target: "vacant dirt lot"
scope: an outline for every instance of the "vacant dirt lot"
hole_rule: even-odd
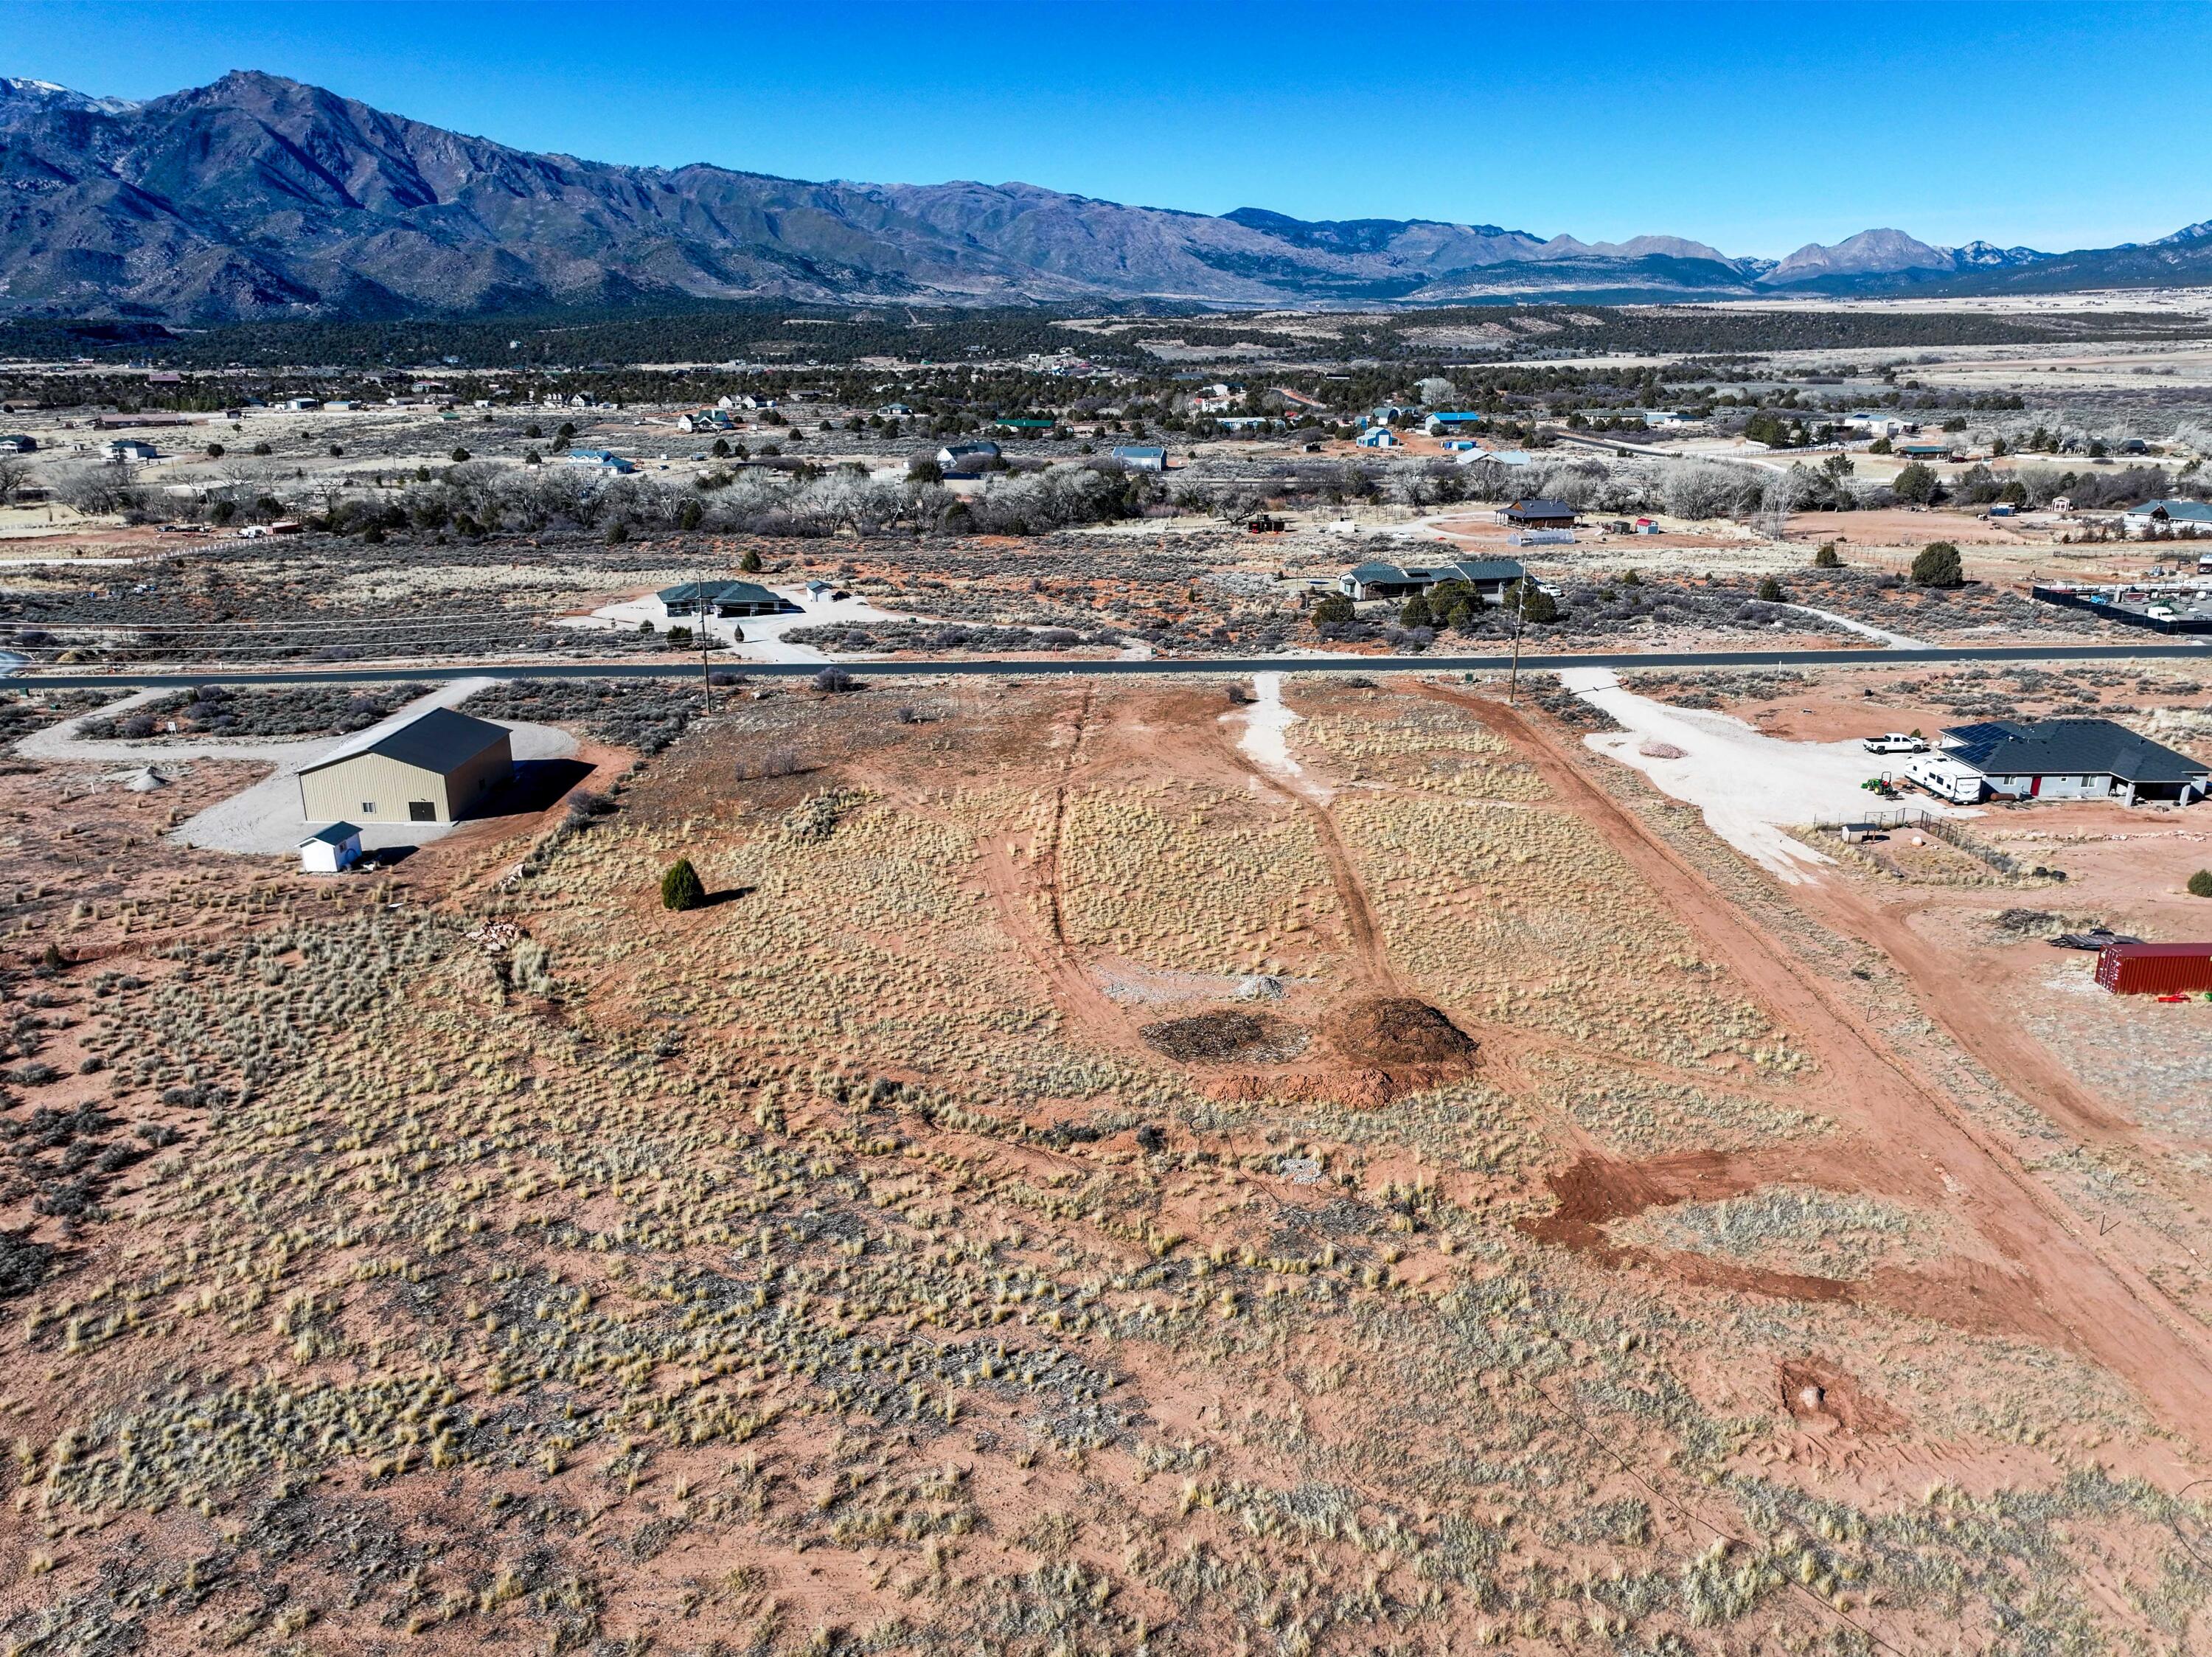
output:
[[[784,690],[656,723],[579,692],[528,713],[654,734],[651,759],[600,768],[601,804],[475,827],[369,880],[318,881],[153,838],[242,778],[202,761],[169,790],[135,795],[77,764],[17,762],[5,811],[0,1384],[20,1477],[16,1527],[0,1534],[6,1635],[22,1651],[2195,1651],[2212,1635],[2193,1482],[2212,1469],[2212,1344],[2196,1282],[2202,1125],[2051,1057],[2032,1020],[2082,996],[2018,992],[2059,955],[1996,914],[2021,905],[2172,925],[2179,841],[2051,840],[2067,883],[2023,892],[1917,884],[1850,865],[1786,894],[1554,721],[1477,685],[1291,683],[1261,705],[1195,682]],[[1844,712],[1833,689],[1765,684],[1808,729]],[[702,878],[703,908],[663,910],[659,877],[681,856]],[[2066,835],[2189,828],[2118,816]]]

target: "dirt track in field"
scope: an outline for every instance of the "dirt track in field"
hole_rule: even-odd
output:
[[[1863,1170],[1880,1170],[1871,1186],[1889,1185],[1959,1212],[1997,1253],[2002,1270],[1966,1264],[1930,1271],[1882,1271],[1850,1297],[1978,1330],[2003,1330],[2059,1343],[2125,1377],[2151,1410],[2198,1443],[2212,1439],[2212,1337],[2171,1301],[2117,1246],[2102,1246],[1999,1139],[1894,1051],[1849,1003],[1712,887],[1705,877],[1595,785],[1534,722],[1500,703],[1434,686],[1423,692],[1468,710],[1536,766],[1559,797],[1664,896],[1673,911],[1820,1060],[1813,1090],[1820,1108],[1844,1125]],[[1664,1166],[1647,1166],[1628,1190],[1635,1206],[1726,1192],[1698,1191],[1696,1179],[1667,1179]],[[2019,1066],[2008,1079],[2059,1121],[2069,1118],[2066,1101],[2041,1093],[2033,1069]],[[1925,984],[1948,981],[1936,965],[1910,950],[1899,964]],[[1668,1269],[1700,1277],[1713,1263],[1668,1257]],[[1828,1185],[1842,1167],[1822,1179],[1824,1154],[1796,1176]],[[1892,939],[1893,929],[1869,929],[1877,947]],[[1865,1173],[1838,1189],[1869,1189]]]

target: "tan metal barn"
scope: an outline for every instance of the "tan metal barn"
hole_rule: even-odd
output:
[[[298,772],[303,816],[307,821],[451,823],[478,809],[513,773],[509,732],[501,726],[445,709],[434,709],[394,729],[355,740]]]

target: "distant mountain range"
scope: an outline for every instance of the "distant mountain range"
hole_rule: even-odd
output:
[[[1249,207],[1219,216],[1120,204],[1022,184],[875,185],[804,182],[708,166],[639,168],[526,152],[407,119],[289,79],[245,71],[141,104],[89,96],[40,80],[0,78],[0,315],[136,318],[178,323],[514,314],[705,299],[988,304],[1169,300],[1237,308],[1534,301],[1659,302],[1778,294],[1956,294],[2212,283],[2212,219],[2150,244],[2053,254],[1978,241],[1947,249],[1881,228],[1773,260],[1732,257],[1697,241],[1652,235],[1615,244],[1421,220],[1304,221]]]

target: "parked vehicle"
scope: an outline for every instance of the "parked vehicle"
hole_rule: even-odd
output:
[[[1876,753],[1916,753],[1928,752],[1929,745],[1923,738],[1907,734],[1887,733],[1875,736],[1870,736],[1863,740],[1863,746],[1866,752]]]
[[[1954,803],[1977,804],[1984,798],[1984,783],[1982,776],[1956,760],[1937,754],[1922,753],[1907,763],[1905,772],[1905,780],[1940,799]]]

